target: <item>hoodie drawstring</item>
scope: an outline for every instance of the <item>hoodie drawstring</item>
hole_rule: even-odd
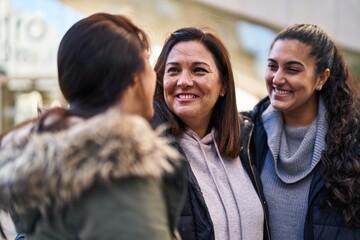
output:
[[[226,206],[222,197],[221,198],[222,195],[220,189],[212,171],[209,165],[209,161],[200,141],[196,138],[195,138],[199,145],[202,153],[205,159],[205,161],[207,168],[208,169],[213,180],[221,201],[221,203],[225,211],[227,222],[227,228],[229,235],[229,239],[232,239],[231,235],[230,226],[230,218],[226,209]],[[224,163],[224,161],[220,153],[216,142],[213,134],[212,132],[211,137],[215,146],[216,152],[223,168],[226,174],[226,177],[230,186],[231,193],[233,197],[237,207],[238,216],[239,216],[240,231],[241,235],[241,239],[243,239],[243,233],[241,225],[241,220],[240,207],[234,192],[232,184],[230,180],[228,172]]]

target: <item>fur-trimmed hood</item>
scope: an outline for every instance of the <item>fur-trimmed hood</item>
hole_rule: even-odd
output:
[[[83,192],[91,187],[95,180],[100,181],[107,181],[132,176],[159,178],[166,172],[171,172],[179,157],[178,153],[168,145],[167,140],[159,137],[159,133],[155,132],[145,120],[137,116],[128,115],[113,109],[87,120],[73,119],[70,127],[65,130],[56,132],[38,133],[34,130],[39,122],[33,121],[5,135],[1,142],[0,149],[0,209],[21,213],[34,208],[44,212],[48,204],[60,206],[80,196]]]

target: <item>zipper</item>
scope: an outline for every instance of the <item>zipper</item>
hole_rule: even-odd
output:
[[[249,135],[249,137],[247,143],[247,150],[249,166],[250,166],[254,179],[257,191],[260,197],[261,202],[264,213],[264,215],[266,230],[268,237],[269,240],[271,239],[269,225],[268,220],[266,216],[265,205],[265,199],[263,195],[260,190],[259,184],[257,179],[255,173],[253,166],[251,162],[250,147],[250,140],[252,136],[254,127],[251,124],[251,129]],[[245,122],[248,121],[250,120],[245,120]]]

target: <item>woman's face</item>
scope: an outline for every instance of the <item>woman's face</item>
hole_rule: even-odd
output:
[[[325,82],[323,78],[316,74],[316,62],[314,58],[310,56],[311,47],[297,40],[277,40],[274,44],[269,54],[268,63],[265,74],[266,85],[272,106],[276,109],[280,111],[285,115],[285,119],[288,117],[292,118],[304,116],[316,116],[317,110],[317,105],[316,88],[321,85],[322,86]],[[311,124],[312,119],[309,120]]]
[[[156,75],[154,70],[149,61],[149,53],[145,50],[143,54],[144,67],[143,71],[138,74],[137,78],[139,82],[137,90],[135,94],[134,99],[130,104],[132,109],[129,111],[137,111],[139,114],[147,119],[149,119],[153,116],[154,112],[153,105],[153,99],[155,90],[156,80]]]
[[[223,87],[220,79],[218,70],[212,53],[201,43],[197,41],[181,42],[176,44],[169,53],[166,63],[163,82],[164,86],[164,95],[165,101],[169,108],[174,113],[190,128],[196,132],[199,127],[207,129],[213,109]]]

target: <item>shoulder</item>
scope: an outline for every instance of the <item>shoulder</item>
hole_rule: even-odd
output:
[[[0,174],[4,177],[0,178],[0,193],[3,197],[0,206],[10,204],[12,208],[20,210],[32,208],[38,208],[45,212],[49,197],[54,199],[54,205],[62,205],[77,198],[97,181],[104,182],[123,179],[128,177],[151,178],[161,180],[164,174],[174,172],[174,166],[180,163],[180,158],[178,152],[169,146],[169,141],[159,136],[159,132],[153,130],[145,119],[140,117],[121,113],[112,109],[104,113],[86,120],[79,120],[68,128],[59,132],[29,133],[34,123],[30,123],[23,130],[28,133],[21,134],[23,141],[19,144],[15,142],[18,138],[8,136],[2,144],[0,154]]]
[[[269,105],[270,104],[270,100],[269,97],[265,97],[256,104],[252,110],[246,111],[242,111],[241,114],[244,118],[249,120],[251,121],[255,121],[261,116],[262,112],[264,112]]]

